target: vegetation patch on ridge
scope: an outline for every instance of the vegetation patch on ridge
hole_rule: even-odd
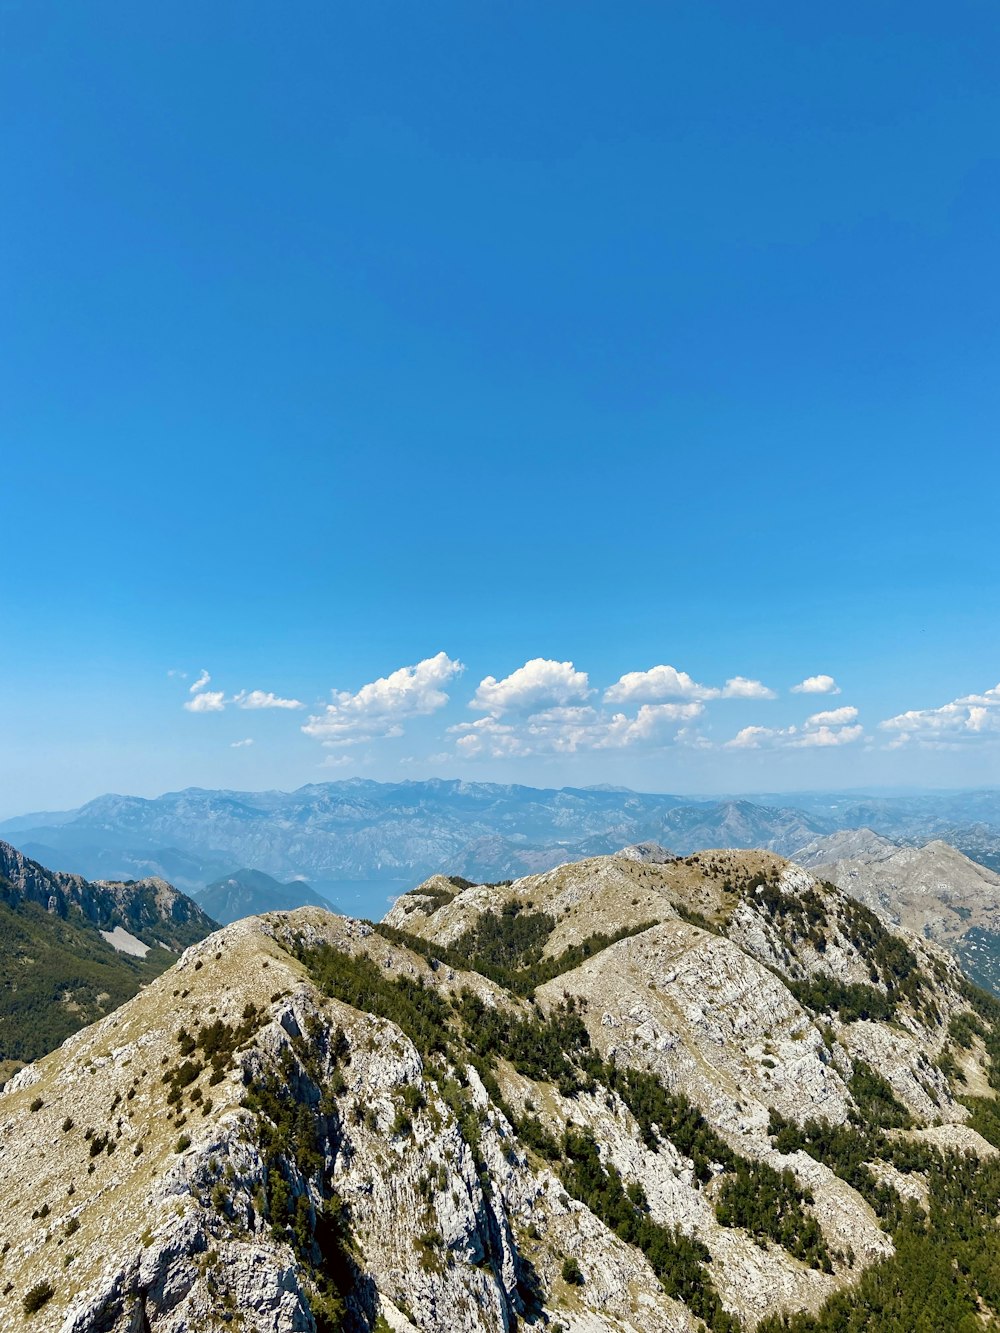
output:
[[[641,933],[659,923],[652,920],[625,927],[611,934],[597,932],[568,947],[555,957],[543,958],[542,953],[545,943],[555,926],[554,919],[549,914],[523,912],[520,904],[506,904],[501,913],[485,912],[477,923],[450,946],[433,943],[382,922],[373,928],[389,942],[409,949],[433,964],[442,963],[454,969],[477,972],[517,995],[532,998],[535,988],[573,969],[612,944]]]

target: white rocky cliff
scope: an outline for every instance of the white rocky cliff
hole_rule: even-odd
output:
[[[894,1248],[870,1200],[807,1150],[778,1151],[781,1125],[860,1123],[875,1085],[901,1143],[955,1145],[987,1158],[995,1150],[965,1123],[970,1115],[939,1065],[953,1020],[971,1012],[955,962],[933,945],[875,928],[858,904],[771,854],[710,852],[689,859],[601,857],[506,885],[462,887],[439,877],[399,901],[382,929],[310,908],[239,921],[188,949],[177,964],[127,1004],[18,1075],[0,1095],[0,1325],[56,1333],[191,1333],[231,1327],[254,1333],[348,1329],[440,1333],[535,1326],[585,1333],[749,1328],[773,1311],[815,1309]],[[978,1036],[959,1051],[967,1086],[988,1093],[985,1050]],[[740,1181],[758,1198],[773,1192],[775,1219],[751,1216]],[[885,1160],[876,1170],[918,1196],[922,1184]]]

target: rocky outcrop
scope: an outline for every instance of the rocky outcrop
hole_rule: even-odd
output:
[[[111,931],[120,926],[149,945],[181,948],[208,933],[216,924],[193,900],[162,879],[155,877],[132,881],[88,881],[79,875],[49,870],[25,856],[10,844],[0,841],[0,896],[11,906],[23,901],[36,903],[52,915],[85,923],[100,930]]]
[[[949,949],[977,981],[1000,994],[1000,874],[970,859],[948,843],[936,839],[920,847],[900,846],[870,839],[849,842],[843,834],[815,843],[812,870],[880,913],[888,922],[931,939]]]
[[[977,1022],[955,963],[932,944],[890,932],[837,890],[768,853],[709,852],[680,860],[610,856],[507,884],[467,886],[438,876],[399,901],[381,928],[309,908],[239,921],[189,948],[174,966],[132,1000],[14,1078],[0,1097],[0,1322],[5,1329],[69,1333],[183,1333],[238,1325],[247,1333],[332,1333],[333,1329],[441,1333],[535,1326],[575,1333],[693,1333],[697,1327],[749,1328],[772,1312],[816,1308],[894,1250],[881,1202],[890,1196],[926,1197],[923,1181],[888,1151],[873,1165],[892,1188],[882,1196],[802,1147],[782,1147],[779,1132],[819,1121],[852,1135],[871,1120],[873,1096],[899,1142],[952,1144],[986,1159],[990,1152],[938,1064],[953,1017]],[[980,1040],[962,1052],[985,1086],[988,1057]],[[871,1121],[866,1149],[881,1152],[891,1139]]]

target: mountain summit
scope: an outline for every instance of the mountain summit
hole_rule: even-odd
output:
[[[241,917],[276,910],[290,910],[302,906],[313,906],[333,911],[332,905],[317,894],[304,881],[294,881],[284,884],[258,870],[245,868],[222,877],[198,892],[196,897],[201,907],[220,923],[228,924]]]
[[[187,949],[177,964],[129,1002],[15,1077],[0,1097],[0,1314],[11,1333],[168,1333],[239,1326],[248,1333],[493,1333],[531,1327],[582,1333],[718,1333],[912,1328],[970,1329],[996,1308],[997,1112],[1000,1006],[965,983],[954,961],[932,944],[885,927],[873,912],[807,872],[767,853],[706,852],[669,861],[600,857],[508,884],[478,885],[437,876],[403,897],[379,927],[309,908],[239,921]]]
[[[844,834],[816,841],[811,863],[816,873],[827,877],[894,923],[934,940],[953,951],[965,970],[980,984],[1000,995],[1000,874],[976,862],[942,840],[933,840],[919,847],[893,845],[882,839],[850,842]]]

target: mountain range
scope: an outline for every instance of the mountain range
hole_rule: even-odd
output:
[[[169,967],[187,945],[206,937],[217,925],[197,904],[161,879],[91,883],[77,875],[49,871],[4,842],[0,844],[0,1077],[19,1064],[43,1054],[79,1028],[107,1013]]]
[[[304,906],[314,906],[330,911],[334,910],[333,905],[314,892],[304,881],[298,880],[285,884],[258,870],[244,868],[211,883],[194,895],[200,906],[217,922],[227,924],[242,917],[274,910],[289,910]]]
[[[73,811],[21,816],[0,825],[0,834],[38,861],[95,878],[164,877],[189,894],[247,865],[283,881],[301,879],[355,915],[382,916],[392,897],[433,872],[455,873],[476,881],[515,878],[582,857],[611,853],[624,845],[653,839],[683,854],[705,846],[763,847],[788,856],[818,837],[863,825],[898,843],[942,838],[983,863],[1000,868],[1000,794],[991,791],[886,797],[807,793],[788,798],[706,800],[605,788],[537,789],[514,785],[435,780],[391,784],[357,779],[305,786],[291,793],[186,790],[151,799],[107,794]]]
[[[889,928],[868,908],[808,871],[765,851],[704,852],[680,858],[648,845],[550,870],[512,884],[476,885],[439,875],[401,898],[381,926],[309,908],[240,920],[191,945],[165,974],[7,1083],[0,1100],[0,1325],[14,1333],[172,1333],[235,1328],[251,1333],[503,1333],[531,1328],[572,1333],[844,1333],[971,1333],[1000,1319],[1000,1114],[1000,1004],[975,989],[938,945]]]
[[[827,878],[893,923],[942,944],[956,955],[967,974],[984,987],[1000,995],[1000,875],[976,862],[941,840],[933,840],[921,847],[901,846],[865,828],[818,838],[797,852],[795,859],[821,877]]]

